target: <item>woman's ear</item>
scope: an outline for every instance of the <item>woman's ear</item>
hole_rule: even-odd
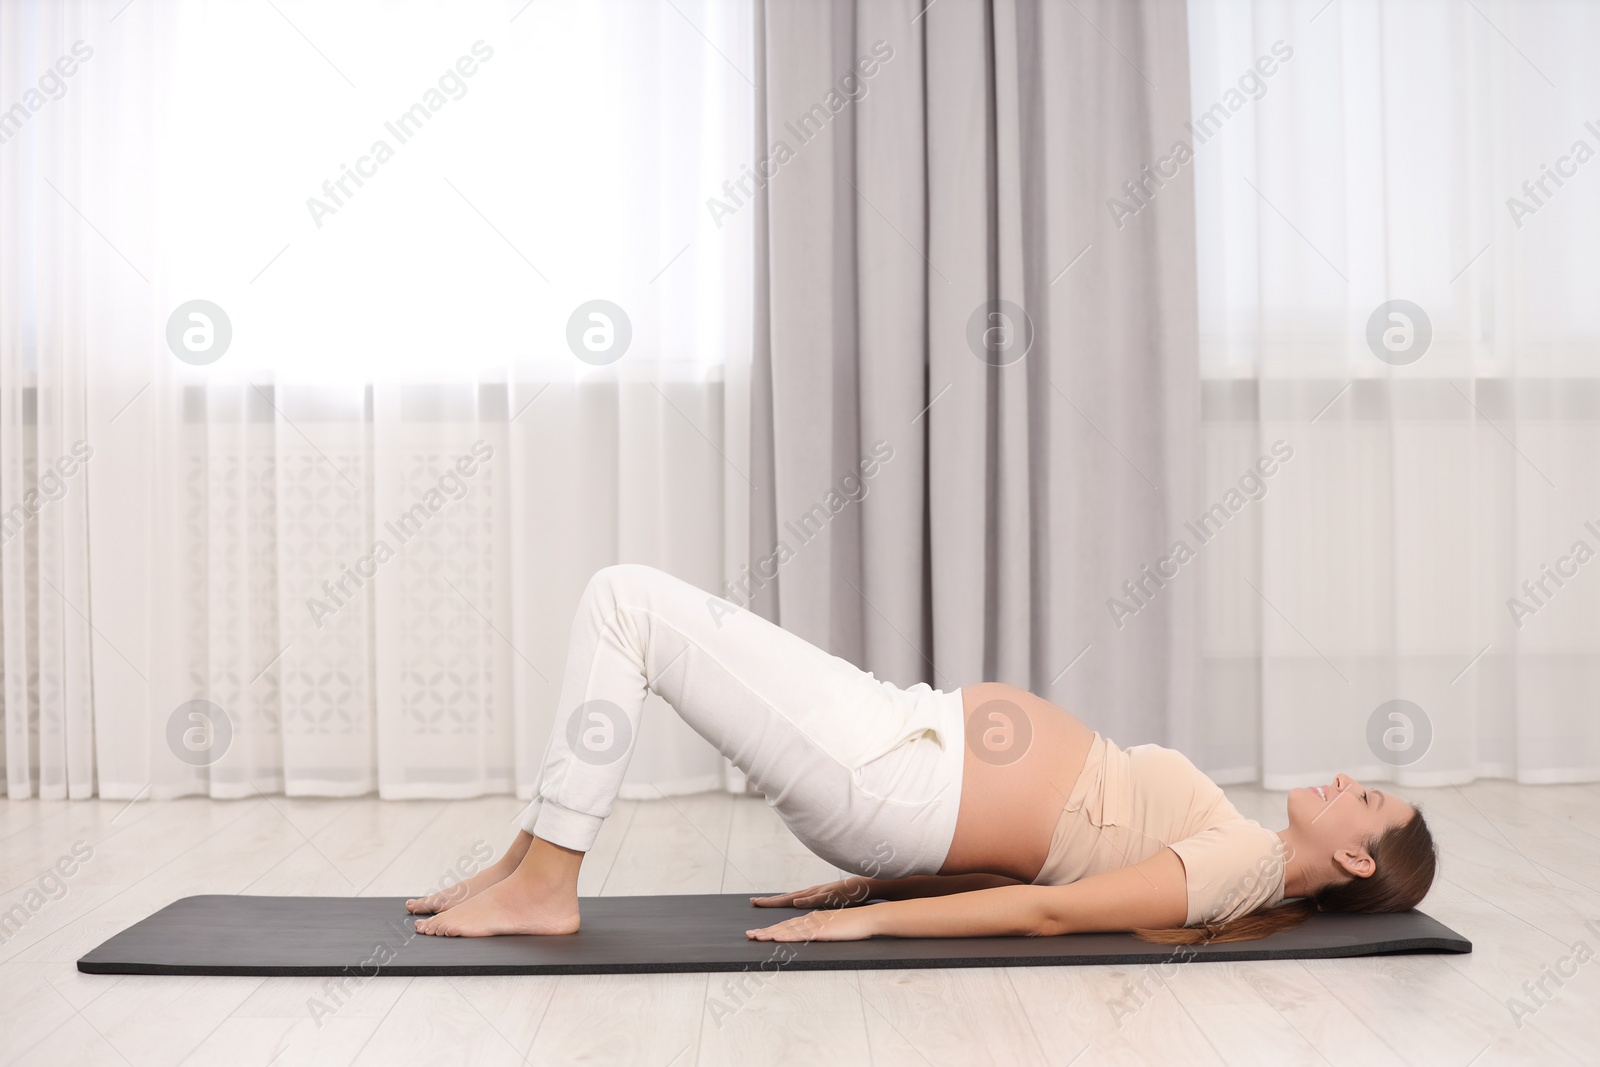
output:
[[[1352,876],[1362,878],[1370,877],[1375,872],[1375,862],[1366,849],[1362,847],[1355,849],[1342,849],[1335,851],[1333,858],[1336,864]]]

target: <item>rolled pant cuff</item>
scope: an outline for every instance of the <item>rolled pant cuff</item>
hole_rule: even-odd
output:
[[[546,798],[535,797],[523,814],[521,820],[521,828],[534,836],[560,846],[582,852],[591,850],[604,821],[603,817],[579,812],[560,806]]]

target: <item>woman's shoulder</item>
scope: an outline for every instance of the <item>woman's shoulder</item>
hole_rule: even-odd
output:
[[[1279,834],[1240,816],[1207,828],[1170,846],[1184,864],[1188,898],[1188,926],[1201,921],[1224,922],[1282,901],[1287,850]]]

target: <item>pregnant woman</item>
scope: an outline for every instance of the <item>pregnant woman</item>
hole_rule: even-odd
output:
[[[750,938],[781,941],[1056,934],[1136,930],[1145,939],[1177,944],[1257,938],[1296,925],[1314,911],[1400,911],[1419,904],[1435,875],[1436,851],[1421,812],[1403,800],[1345,777],[1288,794],[1288,828],[1275,832],[1241,816],[1220,790],[1179,752],[1147,744],[1123,750],[1059,707],[1016,687],[991,682],[942,693],[921,683],[902,690],[746,611],[649,566],[621,565],[599,570],[585,589],[573,626],[558,710],[536,796],[522,817],[522,831],[497,863],[444,893],[408,901],[419,931],[433,935],[568,934],[580,928],[577,874],[620,790],[647,691],[656,693],[743,772],[805,846],[852,877],[796,892],[751,899],[755,906],[822,909],[746,933]]]

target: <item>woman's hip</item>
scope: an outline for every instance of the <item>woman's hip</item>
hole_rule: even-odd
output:
[[[938,725],[899,743],[890,750],[852,767],[822,759],[768,794],[768,801],[799,839],[820,856],[849,874],[886,878],[938,873],[950,848],[960,804],[964,755],[961,735],[954,730],[961,720],[960,694],[932,691],[924,698],[932,705],[922,711]]]

